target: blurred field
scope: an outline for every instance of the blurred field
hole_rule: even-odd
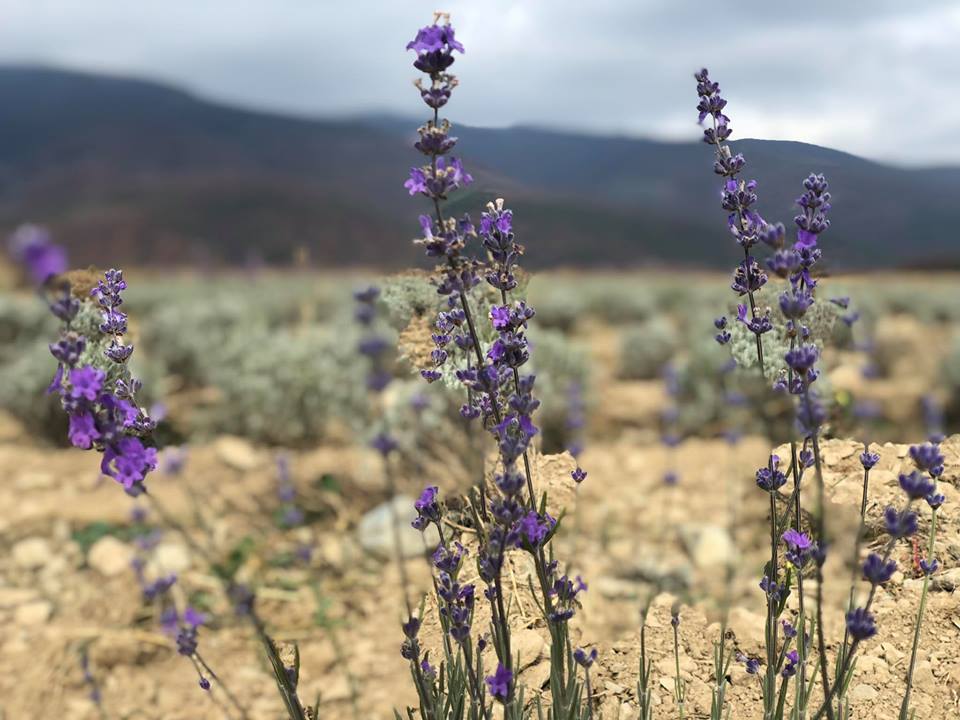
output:
[[[437,298],[417,274],[384,279],[365,273],[129,274],[126,310],[131,314],[135,374],[144,380],[144,401],[162,418],[157,437],[161,447],[186,449],[182,472],[164,462],[150,488],[194,532],[229,560],[234,577],[258,586],[264,613],[278,639],[300,643],[304,697],[319,692],[328,717],[383,717],[412,698],[400,645],[398,570],[385,559],[391,542],[381,505],[388,497],[379,459],[364,447],[369,430],[350,291],[367,282],[381,283],[399,350],[385,409],[401,443],[400,490],[408,497],[434,482],[446,493],[464,489],[484,467],[485,451],[450,428],[458,404],[454,393],[416,377],[418,349]],[[537,313],[530,333],[543,425],[536,480],[574,525],[559,547],[591,584],[577,631],[602,649],[598,682],[604,719],[634,717],[637,611],[644,597],[659,589],[684,597],[684,672],[689,676],[692,718],[709,709],[710,642],[723,604],[732,603],[732,643],[749,653],[762,641],[761,595],[755,588],[766,516],[751,475],[785,436],[775,409],[755,412],[750,388],[721,386],[728,351],[713,342],[713,317],[737,315],[726,276],[665,270],[653,273],[548,273],[531,279],[528,296]],[[78,652],[88,648],[112,718],[222,718],[224,713],[198,692],[192,670],[158,631],[154,610],[143,603],[129,565],[140,526],[129,518],[134,502],[98,475],[94,457],[64,447],[65,423],[52,400],[42,394],[56,365],[46,349],[57,327],[38,297],[9,283],[0,298],[0,492],[0,622],[0,694],[8,717],[97,718],[82,683]],[[825,278],[821,296],[852,299],[821,318],[838,347],[825,356],[831,413],[825,457],[838,537],[850,532],[857,503],[856,440],[884,444],[869,512],[872,528],[895,487],[907,443],[919,441],[939,415],[948,434],[960,431],[960,274],[888,274]],[[209,661],[261,719],[276,716],[278,700],[247,629],[231,620],[215,581],[177,536],[167,532],[152,560],[160,570],[179,572],[190,602],[211,612],[214,624],[202,634]],[[884,635],[868,647],[854,683],[854,718],[879,717],[897,701],[918,585],[907,571],[884,593],[877,608]],[[946,584],[932,595],[917,681],[917,717],[954,718],[960,691],[958,595]],[[960,517],[956,509],[960,443],[948,441],[943,524],[936,555],[960,585]],[[590,474],[577,497],[568,475],[570,387],[582,386],[588,417],[584,466]],[[542,634],[520,601],[516,609],[524,683],[535,688],[546,678]],[[281,516],[276,459],[289,457],[302,521],[289,528]],[[733,718],[751,717],[756,688],[738,666],[732,677]],[[654,656],[660,702],[656,718],[674,717],[664,642]],[[667,638],[670,598],[660,595],[650,620],[654,640]],[[417,587],[426,588],[430,577],[414,538],[407,567]],[[737,568],[730,585],[717,586],[715,568],[729,562]],[[841,588],[849,572],[838,557],[830,572]],[[519,561],[510,569],[518,588],[524,587],[528,570]],[[723,438],[733,429],[745,436],[733,449]],[[841,596],[829,598],[839,628]],[[660,441],[667,431],[680,437],[676,448]],[[668,471],[680,476],[674,487],[663,482]],[[860,313],[851,328],[842,319]]]

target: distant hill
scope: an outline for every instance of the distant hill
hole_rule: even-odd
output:
[[[404,265],[414,263],[419,253],[408,245],[426,201],[408,198],[402,184],[409,167],[420,160],[410,145],[417,120],[377,117],[342,120],[306,120],[227,107],[154,82],[10,65],[0,71],[0,230],[27,220],[49,224],[79,263],[241,263],[253,258],[274,263],[288,263],[298,247],[306,246],[316,265]],[[455,127],[459,148],[477,182],[457,199],[457,209],[478,213],[486,199],[504,194],[516,211],[518,230],[535,266],[576,265],[598,267],[676,264],[707,267],[726,267],[737,253],[725,231],[709,146],[567,133],[521,127],[502,129]],[[813,170],[827,173],[834,196],[833,227],[825,241],[833,267],[960,266],[960,168],[902,169],[805,143],[744,140],[734,144],[748,159],[747,175],[760,181],[760,212],[790,225],[802,179]]]

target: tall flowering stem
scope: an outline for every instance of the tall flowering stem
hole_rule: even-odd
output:
[[[567,717],[582,697],[566,626],[579,604],[578,595],[587,585],[560,572],[558,562],[548,559],[544,549],[557,529],[557,521],[546,512],[545,499],[536,498],[528,449],[539,431],[532,418],[540,404],[534,395],[535,376],[520,372],[530,358],[526,332],[534,311],[523,301],[509,297],[517,286],[516,265],[524,253],[513,233],[513,214],[500,199],[488,204],[477,228],[467,215],[459,219],[445,216],[444,204],[448,196],[473,180],[459,160],[449,155],[456,143],[449,121],[440,118],[439,109],[446,105],[458,81],[449,72],[455,53],[464,53],[445,14],[437,14],[432,25],[422,28],[406,48],[417,53],[414,66],[429,78],[416,84],[433,117],[420,128],[416,147],[427,159],[427,164],[412,168],[405,185],[411,195],[421,194],[430,200],[433,215],[420,215],[422,235],[417,241],[438,264],[435,282],[438,294],[447,299],[447,309],[438,315],[430,367],[420,370],[427,382],[439,380],[455,346],[469,355],[465,366],[454,371],[467,396],[460,415],[469,420],[479,419],[497,444],[499,458],[489,502],[481,485],[481,508],[474,508],[474,521],[479,539],[477,567],[491,611],[490,635],[497,659],[497,670],[478,684],[485,641],[472,642],[470,635],[474,593],[472,584],[461,586],[457,579],[464,549],[444,537],[436,488],[427,488],[417,503],[418,518],[415,528],[437,527],[441,543],[433,557],[438,598],[447,646],[455,645],[456,667],[463,665],[473,708],[484,707],[484,684],[490,697],[503,705],[506,720],[523,716],[522,694],[516,686],[515,660],[511,647],[508,608],[502,576],[507,553],[516,549],[532,554],[539,587],[539,603],[552,637],[551,691],[554,717]],[[470,295],[484,280],[500,298],[488,310],[489,326],[484,333]],[[483,259],[469,256],[466,251],[469,240],[479,238]],[[492,330],[494,339],[485,347],[482,339]],[[417,649],[410,642],[408,655]]]
[[[766,261],[766,268],[782,278],[789,278],[791,288],[780,296],[780,308],[787,321],[785,332],[790,339],[791,349],[784,360],[789,368],[785,379],[778,379],[775,386],[804,397],[802,415],[816,414],[806,392],[815,376],[799,377],[790,357],[797,349],[797,338],[807,339],[809,332],[802,323],[802,318],[813,301],[812,289],[815,285],[808,270],[819,257],[816,235],[830,225],[823,215],[829,208],[829,194],[822,176],[812,176],[804,183],[807,191],[798,201],[803,211],[795,220],[799,228],[797,241],[790,247],[785,242],[786,232],[782,224],[769,224],[753,207],[757,200],[755,180],[743,181],[738,177],[747,163],[742,154],[734,154],[724,142],[731,134],[728,117],[724,112],[727,102],[720,94],[720,88],[704,69],[696,73],[699,120],[711,119],[711,125],[704,130],[703,140],[716,149],[714,172],[724,178],[720,204],[728,212],[727,225],[745,255],[734,274],[732,289],[741,296],[746,295],[749,303],[738,305],[737,318],[754,337],[761,374],[765,376],[767,371],[762,336],[773,329],[769,311],[758,312],[755,295],[767,282],[768,277],[750,251],[758,245],[768,245],[774,252]],[[801,532],[800,483],[806,462],[801,461],[795,438],[790,438],[790,474],[793,478],[793,496],[782,521],[778,522],[777,493],[788,477],[779,470],[780,459],[772,455],[768,466],[757,471],[757,485],[768,494],[770,509],[770,558],[761,586],[765,593],[767,606],[766,637],[767,666],[762,683],[765,718],[773,717],[791,675],[783,678],[780,694],[776,692],[777,675],[782,669],[783,651],[778,649],[779,622],[792,576],[791,567],[786,569],[785,581],[781,581],[778,566],[779,542],[790,516],[794,517],[793,538],[808,538]],[[798,642],[799,694],[802,703],[806,690],[806,644]],[[725,318],[717,320],[717,342],[725,345],[730,339]],[[803,576],[798,565],[796,574],[800,600],[800,626],[804,627]],[[826,688],[826,667],[821,643],[822,679]],[[819,472],[819,447],[814,436],[814,453]],[[809,429],[801,421],[801,435],[810,439]],[[819,547],[824,548],[821,526]]]
[[[912,716],[910,709],[910,702],[912,694],[914,673],[923,623],[931,577],[939,568],[939,563],[934,557],[934,547],[936,535],[937,519],[937,509],[933,508],[931,518],[927,557],[919,562],[924,575],[924,579],[913,636],[909,666],[906,679],[906,686],[899,714],[899,720],[909,720]]]
[[[127,316],[120,309],[126,284],[121,270],[109,270],[93,286],[87,274],[67,275],[57,281],[50,307],[51,311],[62,323],[59,339],[49,347],[58,364],[47,393],[59,395],[62,407],[69,417],[69,440],[76,448],[102,451],[101,471],[119,483],[126,493],[134,497],[147,491],[144,484],[147,475],[157,467],[157,452],[148,442],[155,425],[144,409],[137,404],[135,396],[142,384],[130,375],[127,362],[133,353],[133,344],[123,344],[122,339],[127,330]]]
[[[860,518],[855,539],[851,563],[852,573],[847,612],[854,610],[856,595],[856,585],[859,579],[860,569],[860,555],[866,527],[866,510],[869,488],[870,472],[880,459],[880,454],[869,451],[869,447],[865,442],[863,451],[859,457],[860,462],[863,469],[861,502],[860,507]],[[837,674],[833,681],[838,684],[837,697],[837,713],[840,717],[844,717],[843,711],[845,699],[845,688],[842,683],[842,678]],[[845,660],[844,656],[849,639],[849,629],[845,628],[844,636],[840,651],[837,658],[836,665],[838,671],[844,664]]]
[[[884,521],[888,538],[880,553],[870,553],[862,566],[862,576],[870,587],[865,603],[849,611],[846,616],[847,639],[841,651],[842,661],[837,673],[838,681],[825,695],[824,701],[812,720],[831,716],[835,696],[850,683],[855,655],[862,643],[875,635],[878,630],[871,609],[878,588],[889,581],[896,569],[896,564],[890,557],[898,541],[914,536],[918,529],[918,516],[913,507],[923,500],[933,511],[928,557],[921,562],[921,569],[926,576],[925,588],[930,577],[938,568],[938,562],[932,557],[936,526],[936,512],[944,501],[944,497],[937,489],[937,480],[943,472],[944,458],[935,442],[911,447],[909,453],[916,469],[899,475],[898,482],[906,498],[900,507],[888,506],[884,512]],[[914,636],[914,643],[910,667],[907,674],[907,685],[901,709],[901,718],[908,713],[914,664],[925,605],[925,594],[922,594]]]
[[[127,284],[121,270],[110,269],[94,282],[90,272],[71,272],[46,280],[50,310],[62,323],[58,340],[50,345],[51,354],[57,361],[57,369],[47,392],[59,395],[62,407],[69,417],[69,440],[74,447],[102,452],[100,471],[115,480],[129,496],[146,496],[166,524],[178,532],[193,550],[215,571],[218,565],[206,548],[197,543],[148,491],[145,480],[157,465],[157,455],[151,436],[156,424],[135,400],[142,383],[131,375],[128,364],[135,347],[122,341],[127,332],[127,316],[121,309]],[[254,596],[250,591],[218,573],[226,593],[242,615],[250,620],[271,661],[279,689],[291,720],[307,720],[295,687],[263,622],[253,609]],[[220,681],[196,652],[197,616],[191,616],[182,627],[184,643],[180,652],[197,663],[201,689],[209,689],[208,676]],[[152,583],[144,592],[164,593],[175,580],[175,575]],[[221,686],[243,715],[243,710],[221,682]]]
[[[793,515],[792,539],[808,541],[817,574],[817,633],[821,679],[825,693],[829,693],[822,623],[822,566],[825,556],[823,481],[818,434],[826,415],[815,391],[810,388],[819,375],[815,367],[820,351],[812,341],[804,317],[815,300],[812,269],[821,256],[817,237],[829,227],[830,193],[823,175],[810,175],[804,182],[804,192],[797,201],[801,211],[794,219],[797,229],[796,241],[788,245],[784,225],[767,223],[755,210],[757,182],[737,178],[746,164],[742,154],[734,154],[724,142],[730,135],[729,119],[723,111],[727,105],[705,68],[695,75],[700,102],[698,108],[701,123],[710,116],[712,125],[704,130],[704,141],[716,148],[715,172],[725,178],[721,194],[721,204],[728,212],[728,226],[745,255],[734,275],[733,290],[748,297],[749,305],[738,305],[738,319],[754,336],[761,373],[767,374],[762,335],[774,328],[768,312],[759,315],[754,295],[767,281],[768,277],[750,251],[762,243],[773,251],[765,262],[766,269],[788,282],[788,288],[779,297],[779,308],[785,320],[784,333],[791,347],[782,360],[786,367],[773,386],[795,396],[798,432],[812,447],[812,453],[799,452],[795,438],[790,439],[790,474],[793,478],[793,493],[783,518],[778,522],[777,491],[786,481],[786,475],[778,471],[779,457],[757,473],[758,485],[769,494],[771,533],[771,557],[762,584],[767,598],[767,620],[766,633],[767,667],[763,683],[765,718],[779,714],[786,682],[792,675],[784,676],[780,693],[775,693],[778,672],[782,672],[783,650],[778,650],[779,618],[783,611],[792,573],[789,566],[784,581],[780,580],[778,568],[778,542]],[[813,464],[817,470],[818,500],[816,544],[801,532],[800,486],[804,469]],[[806,668],[806,642],[798,642],[798,676],[797,699],[802,717],[807,697]],[[799,627],[806,627],[802,566],[794,562],[800,607]],[[725,345],[730,339],[723,317],[717,321],[717,341]]]
[[[762,335],[772,329],[768,316],[760,315],[754,295],[767,283],[767,277],[749,251],[770,233],[782,232],[782,226],[769,226],[752,206],[757,202],[756,180],[744,181],[738,177],[747,162],[741,153],[734,154],[725,142],[731,134],[729,119],[723,112],[727,102],[720,94],[719,84],[710,79],[706,68],[695,74],[700,101],[698,105],[699,120],[702,124],[708,116],[712,123],[704,130],[703,141],[715,148],[714,172],[724,178],[720,204],[728,213],[727,224],[736,241],[743,250],[744,258],[735,270],[732,288],[740,296],[747,295],[751,316],[747,319],[745,307],[739,317],[754,335],[761,374],[765,371]]]

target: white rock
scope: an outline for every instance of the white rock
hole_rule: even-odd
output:
[[[219,459],[225,464],[234,469],[241,471],[247,471],[257,468],[261,463],[261,457],[252,445],[245,439],[233,436],[224,436],[217,439],[214,443],[214,449]]]
[[[413,506],[414,499],[401,494],[392,500],[382,503],[365,514],[358,525],[356,532],[358,542],[364,550],[385,559],[390,559],[395,556],[395,545],[394,514],[391,509],[391,504],[396,512],[396,517],[399,524],[400,548],[403,557],[414,557],[424,554],[425,550],[435,548],[439,541],[438,533],[432,525],[423,534],[409,525],[418,516]]]
[[[44,600],[36,600],[24,604],[17,607],[14,617],[16,623],[20,625],[31,626],[39,625],[47,622],[52,614],[53,608],[52,604],[48,601]]]
[[[26,491],[33,490],[48,489],[54,487],[56,482],[56,478],[53,474],[39,471],[28,470],[20,473],[15,477],[14,484],[17,489]]]
[[[170,542],[172,543],[162,543],[155,548],[153,560],[160,570],[165,573],[181,573],[187,570],[190,566],[192,561],[190,552],[188,548],[182,544]]]
[[[520,668],[526,668],[549,654],[549,647],[546,641],[536,630],[526,628],[515,632],[512,638],[512,653],[520,657]]]
[[[765,617],[744,608],[735,607],[729,612],[728,626],[735,635],[740,647],[748,652],[756,653],[764,641],[765,627]]]
[[[94,570],[107,577],[114,577],[128,571],[135,552],[131,547],[114,537],[107,535],[95,542],[88,552],[87,562]]]
[[[723,568],[736,561],[737,551],[728,531],[722,527],[714,525],[704,525],[694,528],[682,529],[681,534],[683,541],[694,564],[699,570],[714,570]]]
[[[960,568],[953,568],[932,576],[931,589],[935,591],[944,591],[951,592],[960,587]]]
[[[0,587],[0,609],[11,608],[18,605],[34,600],[37,594],[36,590],[31,588],[7,587]]]
[[[50,544],[46,538],[40,537],[31,537],[20,541],[13,546],[12,551],[12,556],[16,565],[25,569],[35,569],[41,567],[47,563],[51,556],[51,549]]]

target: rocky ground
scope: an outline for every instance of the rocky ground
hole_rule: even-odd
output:
[[[657,718],[677,717],[672,688],[670,607],[681,599],[681,669],[688,688],[687,718],[709,717],[713,643],[726,615],[730,647],[757,654],[763,637],[762,596],[756,586],[765,556],[766,504],[751,477],[769,451],[762,440],[749,438],[733,449],[722,442],[691,439],[672,451],[630,432],[591,447],[582,460],[590,476],[577,492],[567,474],[573,461],[566,455],[538,458],[537,483],[550,489],[554,509],[565,505],[570,515],[557,553],[591,585],[574,624],[575,641],[601,651],[594,682],[604,719],[635,718],[639,612],[644,603],[652,603],[647,623]],[[159,629],[157,608],[144,602],[130,563],[138,553],[132,501],[98,474],[91,453],[35,447],[9,418],[0,425],[0,543],[0,623],[0,716],[6,720],[37,718],[240,718],[218,686],[209,695],[198,688],[195,670]],[[387,718],[413,698],[405,663],[399,655],[402,604],[398,567],[388,559],[393,544],[382,471],[377,458],[351,448],[324,448],[290,455],[298,503],[306,513],[305,525],[287,530],[279,525],[275,454],[232,437],[191,448],[182,474],[155,476],[150,490],[198,543],[259,589],[259,605],[272,633],[289,650],[295,642],[301,654],[301,695],[310,700],[319,695],[323,717]],[[254,719],[282,718],[283,710],[250,627],[234,617],[203,557],[169,529],[146,559],[148,574],[176,572],[175,599],[207,610],[211,622],[200,631],[200,653]],[[931,592],[920,647],[914,706],[920,719],[954,718],[960,710],[960,514],[956,487],[960,465],[960,436],[944,444],[947,462],[937,555],[942,565]],[[854,718],[896,717],[921,584],[908,543],[895,553],[901,570],[876,600],[879,635],[865,644],[851,691]],[[849,547],[860,497],[859,447],[851,441],[833,440],[824,445],[831,532],[839,549]],[[518,596],[513,618],[524,683],[533,694],[547,679],[545,631],[522,590],[528,569],[519,555],[508,570]],[[886,444],[870,486],[867,547],[878,544],[881,509],[899,495],[896,474],[907,465],[906,446]],[[826,564],[827,637],[838,637],[849,568],[838,550]],[[737,666],[731,671],[728,697],[734,718],[758,718],[756,681]],[[430,584],[421,538],[412,529],[403,541],[406,574],[418,594]],[[103,696],[102,712],[91,702],[80,665],[83,652]],[[447,494],[456,490],[457,477],[438,468],[424,470]],[[408,495],[418,492],[421,480],[407,477],[399,490]],[[681,473],[677,486],[664,486],[663,473],[673,467]],[[145,504],[148,525],[163,527],[156,510]],[[437,642],[436,625],[426,623],[425,643]],[[409,514],[409,496],[399,504]]]

